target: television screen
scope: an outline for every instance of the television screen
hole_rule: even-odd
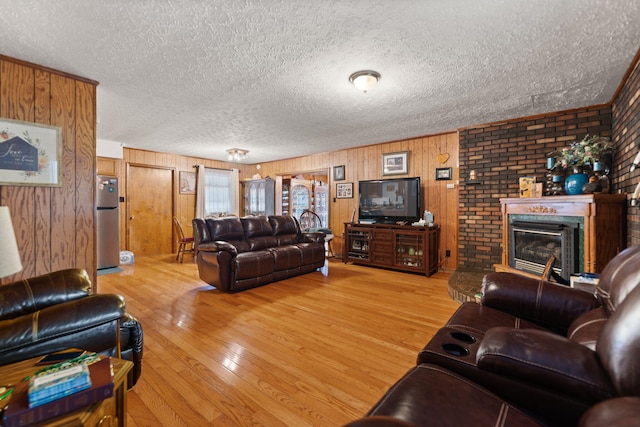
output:
[[[405,178],[359,181],[359,220],[380,223],[395,223],[399,221],[415,222],[421,217],[421,209],[420,176],[419,177]]]

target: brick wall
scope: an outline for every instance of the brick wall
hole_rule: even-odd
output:
[[[601,106],[550,114],[535,118],[517,119],[502,123],[479,126],[460,131],[459,247],[459,268],[469,268],[492,269],[493,264],[501,264],[502,224],[500,197],[519,197],[519,176],[536,176],[539,181],[544,181],[547,154],[559,148],[565,147],[572,141],[582,138],[585,134],[612,136],[612,109],[607,106]],[[465,184],[471,170],[476,170],[478,184]],[[612,191],[616,191],[616,183],[614,179]],[[637,130],[638,113],[635,117]]]
[[[634,192],[636,186],[640,180],[640,169],[630,172],[630,166],[640,149],[640,62],[636,62],[636,65],[612,106],[613,118],[613,139],[616,145],[615,156],[616,160],[613,172],[613,181],[616,186],[630,195]],[[629,207],[627,219],[627,246],[640,244],[640,207]]]

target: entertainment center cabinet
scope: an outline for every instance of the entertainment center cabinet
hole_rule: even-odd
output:
[[[406,225],[345,223],[345,241],[343,257],[344,263],[353,262],[359,264],[388,268],[410,272],[421,273],[429,276],[437,272],[438,264],[438,257],[437,253],[439,234],[439,228],[435,226],[430,227]]]

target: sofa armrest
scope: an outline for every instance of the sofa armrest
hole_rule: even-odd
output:
[[[508,272],[494,272],[486,274],[483,279],[481,304],[539,324],[555,331],[564,333],[575,319],[580,315],[600,305],[593,295],[576,289],[546,281]]]
[[[551,332],[531,329],[515,329],[507,327],[496,327],[488,330],[479,345],[476,358],[478,369],[508,376],[531,385],[566,395],[590,404],[615,396],[615,390],[603,369],[595,351]]]
[[[325,239],[325,233],[319,232],[304,232],[300,234],[300,242],[303,243],[315,243],[319,244],[324,245]]]
[[[97,352],[107,351],[119,345],[119,329],[120,319],[125,315],[125,303],[121,296],[113,294],[97,294],[81,299],[51,306],[33,313],[6,320],[0,322],[0,341],[3,345],[0,351],[0,366],[33,357],[74,347]]]
[[[92,293],[92,287],[91,280],[85,270],[75,268],[62,270],[10,283],[0,287],[0,321],[17,317],[51,306],[87,297]]]

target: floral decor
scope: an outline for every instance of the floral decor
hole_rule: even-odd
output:
[[[581,141],[575,141],[568,147],[549,153],[549,157],[555,159],[555,163],[554,168],[571,168],[582,167],[586,165],[593,165],[602,160],[604,156],[610,154],[613,148],[611,141],[607,138],[595,135],[591,136],[587,134]]]

